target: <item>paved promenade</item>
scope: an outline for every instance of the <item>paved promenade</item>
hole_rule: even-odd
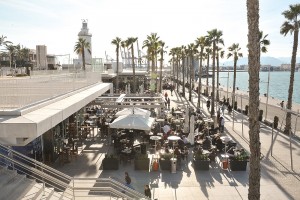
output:
[[[248,186],[249,164],[247,171],[235,172],[228,170],[223,170],[219,158],[216,163],[211,164],[209,171],[195,171],[191,163],[192,155],[190,148],[190,156],[187,162],[183,162],[181,167],[175,175],[167,171],[135,171],[133,163],[121,164],[119,170],[113,170],[103,171],[101,168],[101,163],[106,153],[112,152],[113,147],[109,145],[106,139],[98,136],[95,142],[86,142],[81,151],[81,153],[76,160],[62,166],[57,165],[56,168],[71,176],[80,177],[101,177],[99,178],[113,177],[123,182],[124,176],[124,172],[127,171],[131,177],[133,186],[137,191],[142,192],[145,184],[150,184],[153,199],[166,200],[193,200],[206,199],[219,200],[248,199]],[[271,129],[262,125],[261,130],[261,136],[262,152],[264,156],[261,162],[262,169],[261,174],[261,198],[266,200],[299,199],[300,195],[299,185],[300,181],[300,160],[299,141],[292,141],[293,153],[294,171],[291,170],[289,144],[289,138],[281,133],[274,132],[274,136],[273,157],[271,154]],[[249,151],[248,123],[245,117],[237,113],[233,129],[232,116],[225,112],[225,133],[237,141],[239,147],[242,147]],[[168,92],[171,102],[171,107],[176,107],[183,104],[189,103],[175,92],[172,97],[169,90]],[[209,114],[204,105],[203,112],[207,115]],[[197,100],[196,95],[194,98],[194,104]],[[242,127],[242,118],[244,122]]]

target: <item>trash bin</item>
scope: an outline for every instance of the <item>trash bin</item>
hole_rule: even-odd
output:
[[[172,158],[170,159],[171,163],[171,173],[176,173],[176,171],[177,159],[176,158]]]

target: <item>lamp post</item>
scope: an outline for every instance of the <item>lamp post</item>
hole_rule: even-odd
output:
[[[268,75],[267,88],[267,92],[266,107],[265,120],[267,120],[267,116],[268,106],[269,90],[270,76],[270,67],[269,65]]]

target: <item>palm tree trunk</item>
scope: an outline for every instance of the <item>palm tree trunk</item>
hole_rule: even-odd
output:
[[[183,97],[185,97],[185,67],[184,66],[185,64],[184,59],[185,59],[183,56],[182,61],[182,72],[183,80],[182,78],[183,82],[182,86],[183,88]]]
[[[211,110],[211,116],[214,116],[215,112],[215,53],[216,45],[214,40],[213,44],[213,48],[212,63],[212,72],[213,70],[212,79],[212,95]]]
[[[293,90],[294,82],[295,68],[297,51],[298,41],[298,34],[299,30],[298,27],[296,27],[294,33],[294,39],[292,56],[291,61],[291,70],[289,87],[288,94],[287,109],[291,110],[292,108],[292,102]],[[284,132],[285,134],[289,134],[289,132],[291,129],[291,113],[289,112],[287,112],[286,119],[286,124]]]
[[[234,56],[234,73],[233,84],[232,99],[232,107],[234,107],[235,100],[235,96],[236,84],[236,69],[237,65],[236,67],[237,63],[237,60]]]
[[[84,72],[86,70],[85,65],[85,49],[83,46],[82,51],[82,56],[83,68]]]
[[[209,68],[209,54],[207,54],[207,61],[206,76],[206,96],[209,96],[208,87],[208,82]]]
[[[161,53],[160,68],[160,75],[159,90],[160,94],[162,91],[162,72],[163,58],[163,53]]]
[[[177,64],[176,68],[177,68],[176,72],[177,74],[177,78],[176,83],[177,91],[179,91],[179,66],[180,62],[178,58],[177,59]]]
[[[219,91],[219,69],[220,71],[219,66],[219,52],[217,49],[217,58],[216,56],[217,60],[217,91],[216,100],[218,104],[220,102]]]
[[[259,88],[260,54],[259,33],[259,0],[247,0],[247,4],[248,32],[248,36],[249,60],[248,62],[250,66],[248,70],[249,74],[249,122],[250,154],[250,165],[249,180],[248,199],[255,200],[260,200],[260,136],[260,123],[258,119],[259,115]]]
[[[135,69],[134,54],[134,50],[133,45],[132,43],[131,50],[132,56],[132,60],[133,74],[133,93],[136,93],[136,84]]]
[[[198,85],[198,106],[200,109],[200,101],[201,95],[202,85],[201,80],[202,82],[202,62],[203,50],[201,47],[200,56],[200,63],[198,75],[198,82],[199,80]]]
[[[192,81],[193,67],[194,69],[193,62],[193,56],[191,56],[190,65],[190,82],[189,97],[189,101],[192,101],[192,93],[193,85],[194,85]]]
[[[116,54],[117,58],[117,67],[116,71],[117,75],[116,80],[116,92],[119,92],[119,47],[117,50],[117,56]]]

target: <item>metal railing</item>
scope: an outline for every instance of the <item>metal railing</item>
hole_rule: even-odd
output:
[[[40,162],[26,156],[10,148],[0,144],[0,165],[9,167],[10,169],[18,171],[20,173],[27,175],[27,177],[34,179],[43,184],[43,188],[45,191],[45,187],[52,187],[56,191],[62,192],[62,196],[68,199],[76,199],[76,197],[102,196],[115,197],[120,197],[130,199],[148,199],[147,197],[140,193],[115,180],[111,178],[77,178],[71,177]]]

